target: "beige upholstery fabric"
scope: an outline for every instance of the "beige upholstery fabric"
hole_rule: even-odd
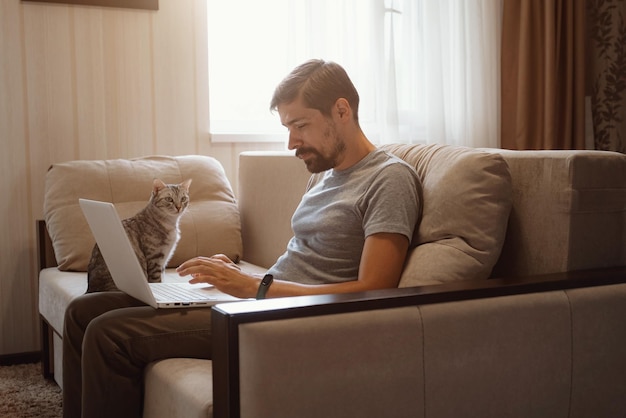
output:
[[[241,416],[249,418],[262,417],[335,418],[352,417],[420,417],[424,402],[421,320],[417,306],[362,313],[348,313],[329,316],[264,322],[241,325],[239,333]]]
[[[500,258],[494,269],[494,277],[512,277],[613,266],[626,265],[626,246],[616,244],[626,242],[626,156],[617,152],[572,150],[564,151],[517,151],[492,149],[487,151],[501,155],[507,162],[513,179],[513,209],[510,216],[507,235]]]
[[[149,401],[144,403],[144,409],[143,418],[171,418],[175,417],[194,418],[205,418],[213,416],[213,401],[212,362],[208,360],[180,358],[176,359],[167,359],[149,364],[145,371],[145,381],[144,398]]]
[[[423,319],[426,417],[556,417],[568,410],[572,366],[570,309],[566,295],[561,291],[425,305],[419,308]]]
[[[400,284],[403,287],[489,277],[498,258],[504,241],[512,200],[511,179],[507,164],[499,155],[464,147],[434,144],[430,145],[388,145],[382,147],[414,166],[422,182],[424,203],[422,221],[413,239],[415,247],[409,255]]]
[[[239,181],[238,198],[242,221],[242,237],[244,244],[244,260],[259,266],[270,268],[285,251],[289,240],[293,234],[291,227],[291,218],[305,191],[310,175],[302,161],[294,156],[294,152],[243,152],[239,158]]]
[[[44,212],[47,227],[52,240],[59,269],[65,271],[86,271],[90,255],[95,242],[78,204],[78,199],[83,198],[113,202],[123,218],[131,216],[146,205],[150,196],[153,178],[159,178],[168,183],[179,183],[188,178],[193,179],[190,189],[190,206],[181,220],[181,239],[169,266],[173,267],[194,256],[222,253],[237,261],[242,257],[240,218],[234,195],[221,165],[213,158],[205,156],[192,156],[170,157],[153,156],[128,160],[75,161],[53,165],[46,175],[44,205]]]
[[[612,285],[394,308],[248,323],[239,326],[241,416],[261,418],[300,417],[472,417],[491,418],[514,417],[623,417],[626,392],[624,347],[626,343],[626,284]]]
[[[570,418],[598,417],[624,417],[626,409],[626,379],[624,375],[626,368],[626,357],[625,353],[626,341],[626,284],[566,290],[572,309],[572,354],[573,360],[572,383],[572,404]]]

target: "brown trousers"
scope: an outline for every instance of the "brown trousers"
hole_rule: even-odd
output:
[[[66,310],[63,343],[63,409],[65,418],[90,417],[141,417],[143,408],[143,373],[145,366],[154,361],[167,358],[181,357],[211,359],[211,310],[207,308],[173,309],[154,309],[121,292],[102,292],[83,295],[73,300]]]

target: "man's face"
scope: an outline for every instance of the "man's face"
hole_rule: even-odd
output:
[[[345,149],[345,144],[338,134],[333,117],[326,117],[318,110],[306,107],[302,103],[300,98],[293,102],[279,105],[278,110],[281,122],[289,131],[288,149],[296,151],[296,156],[302,159],[311,173],[318,173],[335,167],[343,157],[343,153]]]

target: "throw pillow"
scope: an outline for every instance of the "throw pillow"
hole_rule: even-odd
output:
[[[153,178],[159,178],[168,183],[179,183],[188,178],[193,179],[190,189],[190,204],[180,223],[181,238],[168,267],[174,267],[186,260],[199,255],[209,256],[220,252],[239,262],[242,252],[240,216],[234,194],[221,165],[216,159],[206,156],[151,156],[132,159],[98,160],[80,160],[55,164],[48,171],[45,181],[44,214],[49,234],[52,240],[58,268],[64,271],[86,271],[89,260],[95,241],[78,204],[78,198],[106,201],[114,203],[122,219],[132,216],[146,205],[150,196]]]

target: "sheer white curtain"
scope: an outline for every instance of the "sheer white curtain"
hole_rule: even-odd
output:
[[[374,142],[445,143],[482,147],[497,147],[499,143],[499,60],[501,0],[265,0],[209,0],[209,40],[211,124],[217,131],[229,125],[222,122],[229,119],[238,129],[263,130],[270,134],[281,128],[276,117],[269,114],[267,107],[275,83],[295,66],[310,58],[322,58],[335,61],[345,67],[361,95],[360,118],[364,131]],[[266,125],[257,123],[261,119],[268,120]],[[227,35],[219,25],[227,26]]]
[[[499,147],[500,53],[501,0],[387,0],[386,29],[387,33],[386,50],[388,87],[396,86],[396,104],[389,100],[387,112],[397,112],[386,119],[393,125],[387,127],[388,135],[382,140],[387,142],[442,143],[465,145],[475,147]],[[393,131],[396,120],[397,132]],[[387,92],[389,98],[393,93]]]

